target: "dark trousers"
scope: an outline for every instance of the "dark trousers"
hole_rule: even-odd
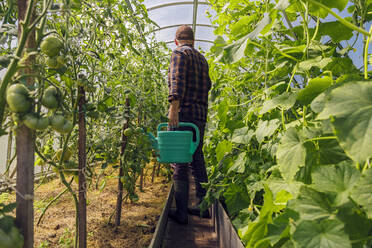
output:
[[[188,181],[188,171],[190,168],[193,176],[194,176],[196,189],[196,196],[199,198],[203,198],[206,193],[205,189],[201,187],[201,183],[207,182],[208,180],[205,164],[204,155],[202,150],[203,146],[204,131],[206,123],[203,121],[198,121],[185,118],[180,115],[180,122],[190,122],[194,124],[199,128],[200,134],[200,142],[193,156],[193,161],[190,163],[175,163],[170,165],[174,168],[173,180]],[[194,135],[194,142],[195,140],[195,131],[190,127],[179,127],[174,130],[178,130],[182,131],[187,130],[193,131]]]

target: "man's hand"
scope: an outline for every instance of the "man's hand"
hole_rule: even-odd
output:
[[[179,123],[179,101],[174,100],[174,101],[171,102],[168,115],[169,120],[168,125],[171,127],[178,127]]]

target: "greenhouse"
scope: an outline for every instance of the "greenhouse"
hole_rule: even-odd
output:
[[[187,0],[5,0],[0,4],[0,248],[161,248],[303,248],[372,248],[372,64],[370,45],[372,34],[372,0]]]

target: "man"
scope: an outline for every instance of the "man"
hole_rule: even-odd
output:
[[[208,64],[204,56],[197,51],[194,47],[194,36],[193,31],[187,24],[177,28],[175,42],[177,47],[172,53],[168,76],[169,95],[168,99],[170,106],[168,115],[170,128],[177,130],[192,130],[187,127],[178,127],[179,122],[191,122],[198,126],[200,133],[200,143],[196,151],[193,156],[193,160],[191,164],[179,163],[181,164],[172,164],[174,171],[173,177],[174,181],[175,197],[177,210],[170,212],[169,217],[180,224],[188,224],[188,213],[196,215],[200,214],[199,207],[195,207],[188,209],[188,169],[190,168],[195,179],[196,193],[199,204],[207,192],[201,187],[201,183],[208,181],[205,165],[204,157],[202,149],[203,145],[204,130],[206,124],[208,105],[208,93],[211,87],[211,83]],[[202,217],[209,217],[209,212],[202,213]]]

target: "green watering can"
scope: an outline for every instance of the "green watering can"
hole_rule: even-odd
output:
[[[162,128],[168,126],[168,123],[162,123],[158,125],[157,129],[157,133],[158,137],[156,139],[151,133],[147,133],[151,141],[152,145],[156,152],[157,156],[157,161],[163,163],[188,163],[192,162],[194,152],[195,152],[199,144],[200,140],[200,133],[198,127],[192,123],[188,123],[180,122],[179,126],[191,127],[195,129],[196,135],[196,140],[197,141],[193,142],[193,131],[161,131]]]

